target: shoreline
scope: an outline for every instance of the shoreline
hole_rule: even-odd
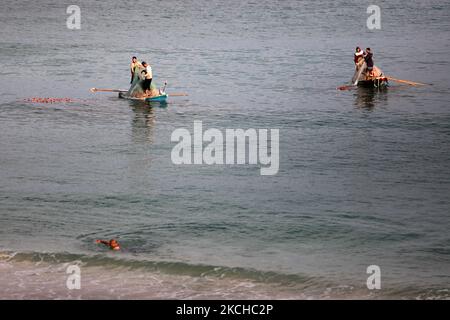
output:
[[[322,284],[314,278],[287,282],[288,276],[283,280],[281,275],[277,278],[273,275],[273,279],[263,279],[264,272],[251,277],[245,275],[243,270],[234,269],[234,275],[231,268],[214,267],[208,272],[208,266],[198,267],[198,271],[186,270],[190,265],[160,262],[130,261],[107,264],[115,259],[99,256],[85,257],[74,259],[77,255],[69,255],[61,260],[61,254],[48,254],[36,253],[32,255],[25,253],[15,253],[2,251],[0,255],[0,286],[4,288],[0,294],[0,300],[11,299],[64,299],[95,299],[156,300],[160,299],[201,300],[215,299],[228,300],[303,300],[318,299],[322,300],[349,299],[450,299],[450,291],[446,289],[405,288],[394,292],[387,290],[372,291],[361,287],[333,284],[325,280]],[[80,289],[68,289],[67,282],[69,275],[67,271],[70,265],[80,266]],[[145,263],[155,265],[149,268]]]

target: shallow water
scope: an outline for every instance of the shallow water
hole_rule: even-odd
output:
[[[82,30],[67,30],[65,5],[48,1],[4,3],[0,12],[0,129],[0,249],[7,258],[0,260],[2,297],[161,298],[247,297],[260,298],[418,298],[448,298],[450,257],[449,217],[450,161],[449,63],[444,53],[449,51],[450,25],[450,4],[445,1],[410,1],[380,2],[383,29],[370,32],[366,27],[366,9],[370,2],[242,1],[165,1],[146,6],[142,1],[132,6],[120,3],[79,1],[82,17]],[[258,166],[179,166],[172,164],[170,135],[175,128],[193,129],[194,120],[203,120],[203,128],[278,128],[280,132],[280,170],[276,176],[260,176]],[[173,97],[164,109],[121,100],[115,94],[89,93],[91,87],[128,89],[130,56],[134,55],[151,62],[156,83],[168,80],[168,92],[188,92],[189,97]],[[335,90],[350,81],[353,73],[352,53],[356,45],[373,47],[375,62],[388,76],[433,84],[425,87],[391,85],[387,90]],[[65,264],[80,260],[87,279],[81,292],[68,291],[65,286]],[[382,290],[375,292],[366,289],[366,267],[373,264],[381,266]],[[94,244],[94,239],[114,237],[120,241],[124,252],[110,253]],[[75,103],[35,104],[22,101],[30,97],[70,97]],[[45,268],[35,271],[43,254]],[[22,287],[13,287],[26,274]],[[155,284],[166,280],[164,290]]]

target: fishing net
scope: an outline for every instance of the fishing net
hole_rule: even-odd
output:
[[[144,91],[143,87],[144,79],[141,73],[144,69],[143,67],[137,66],[136,66],[134,70],[134,75],[130,88],[126,94],[132,97],[140,97],[144,95]],[[153,80],[150,87],[152,93],[156,91],[157,93],[157,88],[153,82]]]
[[[351,82],[355,84],[360,81],[366,80],[367,66],[365,62],[358,64],[358,68],[356,69]],[[382,73],[381,69],[374,65],[372,73],[372,77],[379,77],[383,76],[383,71]]]
[[[358,63],[357,67],[354,74],[352,78],[352,83],[356,83],[358,81],[362,80],[361,75],[362,77],[363,71],[364,73],[367,67],[367,66],[365,62],[361,62],[363,63]],[[364,77],[365,79],[365,76]]]

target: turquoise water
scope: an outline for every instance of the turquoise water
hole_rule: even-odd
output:
[[[422,2],[414,1],[379,2],[382,12],[382,30],[370,31],[365,27],[369,2],[273,1],[246,2],[190,1],[138,2],[134,5],[110,2],[92,3],[80,0],[82,30],[67,30],[65,5],[48,1],[20,2],[2,5],[0,24],[0,129],[0,262],[3,297],[160,298],[382,298],[448,298],[450,257],[449,217],[450,161],[449,63],[446,55],[450,42],[449,2],[441,1]],[[203,128],[278,128],[280,132],[280,170],[276,176],[261,176],[258,165],[216,166],[180,166],[172,164],[170,134],[179,127],[193,131],[194,120],[203,120]],[[118,99],[116,94],[88,92],[91,87],[128,89],[130,58],[133,54],[151,63],[158,86],[167,80],[169,92],[188,92],[188,97],[172,97],[165,109]],[[373,47],[375,63],[389,76],[434,84],[421,88],[393,84],[385,91],[359,89],[339,92],[336,87],[349,83],[354,71],[352,56],[355,45]],[[80,293],[66,291],[64,265],[77,260],[88,280]],[[373,264],[381,266],[382,289],[377,292],[366,290],[366,267]],[[108,252],[94,243],[95,238],[118,238],[123,252]],[[74,103],[36,104],[22,101],[31,97],[70,97]],[[164,289],[154,285],[163,282]]]

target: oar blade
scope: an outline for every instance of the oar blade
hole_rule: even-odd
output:
[[[340,91],[346,90],[350,90],[356,88],[356,86],[352,85],[345,85],[347,86],[343,86],[337,87],[337,90],[342,90]]]

